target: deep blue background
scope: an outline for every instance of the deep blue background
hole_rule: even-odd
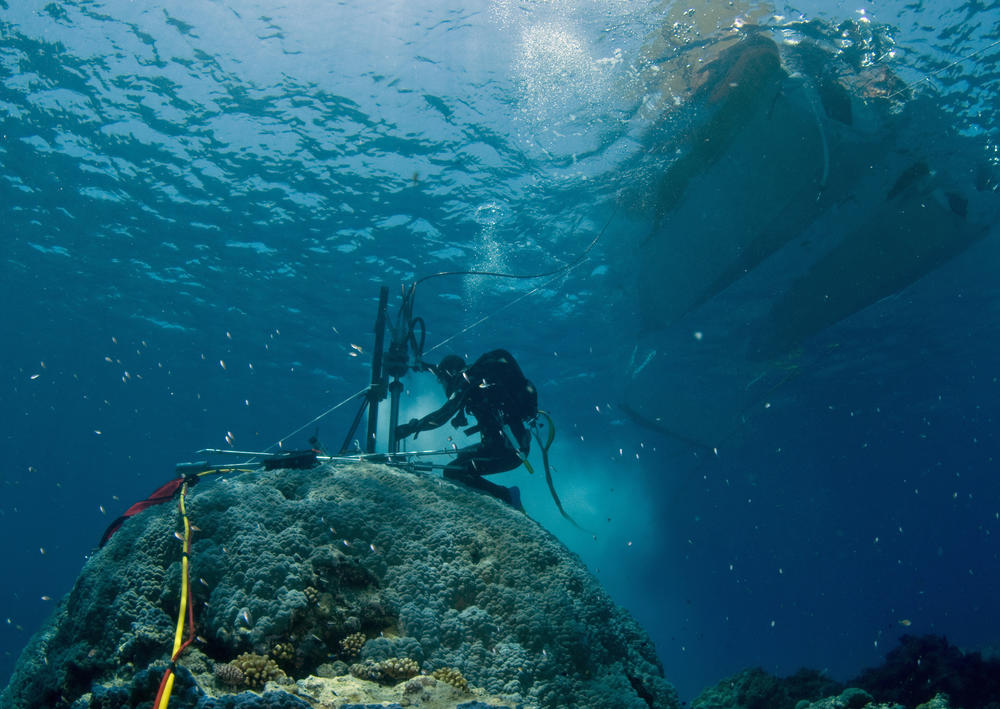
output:
[[[996,643],[1000,349],[1000,246],[996,232],[914,285],[818,336],[839,346],[835,355],[810,362],[746,414],[745,424],[711,453],[638,426],[621,410],[626,370],[638,326],[632,280],[651,216],[615,208],[621,165],[643,152],[649,121],[642,48],[663,22],[663,9],[631,2],[485,3],[458,10],[437,3],[271,6],[226,1],[179,9],[110,1],[0,6],[2,139],[0,304],[3,434],[1,528],[4,541],[0,678],[73,580],[109,520],[173,475],[173,466],[205,446],[267,447],[365,386],[377,290],[439,270],[484,269],[532,273],[569,261],[610,223],[588,260],[560,279],[526,284],[462,276],[427,282],[417,294],[417,313],[428,321],[428,348],[471,356],[500,345],[515,352],[556,422],[555,479],[566,506],[593,534],[579,532],[560,519],[539,476],[516,470],[502,479],[522,486],[528,512],[572,548],[652,634],[670,679],[685,698],[746,665],[786,673],[808,664],[843,678],[879,661],[901,633],[942,633],[970,649]],[[999,9],[867,5],[870,14],[894,27],[901,47],[900,74],[913,81],[996,40]],[[944,104],[968,134],[993,135],[993,114],[979,110],[996,79],[982,55],[936,78]],[[352,402],[317,422],[322,439],[336,447],[355,411]],[[409,381],[412,411],[434,403],[429,382]],[[826,6],[811,15],[836,22],[857,8]],[[303,446],[313,425],[287,442]]]

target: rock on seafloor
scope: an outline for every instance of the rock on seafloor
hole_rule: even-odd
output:
[[[676,693],[666,681],[650,638],[625,611],[614,604],[575,555],[527,516],[488,496],[438,478],[368,463],[293,470],[247,472],[200,483],[187,494],[187,512],[196,530],[192,544],[190,582],[198,641],[180,657],[170,708],[410,706],[417,707],[679,707]],[[172,647],[181,587],[180,515],[175,505],[162,505],[130,518],[104,548],[89,560],[71,591],[25,649],[0,700],[4,708],[149,708]]]

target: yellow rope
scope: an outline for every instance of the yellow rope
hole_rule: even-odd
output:
[[[173,668],[173,664],[184,647],[183,637],[189,597],[189,557],[191,537],[191,527],[186,510],[186,495],[189,483],[185,482],[180,489],[179,505],[184,527],[182,554],[182,569],[180,606],[176,626],[173,647],[171,654],[172,665],[165,680],[157,709],[167,709],[172,691],[175,675]]]

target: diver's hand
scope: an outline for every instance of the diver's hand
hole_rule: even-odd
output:
[[[418,419],[414,418],[405,424],[398,425],[396,429],[396,435],[397,439],[403,439],[412,435],[416,438],[419,432],[419,423]]]

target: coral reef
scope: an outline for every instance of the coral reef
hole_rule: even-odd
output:
[[[883,706],[888,707],[888,705],[877,705],[873,702],[873,698],[866,691],[856,688],[848,688],[836,696],[831,696],[812,703],[801,701],[796,705],[798,709],[874,709]]]
[[[292,684],[268,685],[273,702],[297,681],[351,683],[358,697],[391,696],[402,702],[407,683],[427,681],[414,696],[441,694],[453,707],[462,701],[461,676],[478,701],[531,707],[608,706],[640,708],[680,706],[646,634],[606,594],[574,555],[529,518],[492,498],[447,481],[382,466],[359,464],[300,470],[261,471],[201,484],[188,495],[188,513],[197,528],[191,555],[192,604],[199,641],[182,655],[171,709],[207,708],[211,690],[224,702],[231,688],[260,687],[288,672]],[[0,703],[12,709],[67,706],[86,697],[115,696],[92,706],[134,707],[152,701],[172,644],[181,576],[176,510],[166,505],[129,519],[108,545],[90,559],[70,593],[24,651]],[[342,660],[358,657],[357,666],[380,668],[380,685],[350,676]],[[228,684],[211,669],[229,663],[244,673],[243,685]],[[450,667],[447,680],[415,673]]]
[[[460,671],[454,668],[446,667],[435,670],[432,674],[434,678],[447,683],[462,691],[468,691],[469,687],[468,683]]]
[[[218,663],[214,669],[214,676],[219,683],[233,687],[236,687],[245,684],[245,677],[242,670],[237,666],[231,663]]]
[[[1000,660],[983,658],[978,652],[966,653],[949,644],[944,637],[928,635],[918,637],[903,635],[898,647],[889,652],[883,665],[866,670],[843,686],[813,670],[801,670],[787,678],[778,678],[759,669],[744,670],[705,691],[691,703],[692,709],[948,709],[955,706],[964,709],[1000,709]]]
[[[280,666],[288,666],[295,660],[295,647],[290,643],[276,643],[268,655]]]
[[[817,699],[823,696],[822,692],[814,689],[804,692],[790,691],[790,683],[772,675],[759,668],[752,668],[741,672],[721,682],[714,687],[704,691],[691,704],[692,709],[795,709],[798,701]]]
[[[1000,659],[983,659],[979,652],[965,653],[949,643],[945,637],[932,635],[915,636],[903,635],[896,648],[889,652],[883,665],[863,671],[851,684],[866,690],[877,700],[913,706],[931,701],[938,693],[946,694],[953,703],[966,709],[985,708],[991,704],[1000,705]]]
[[[229,664],[241,671],[246,685],[252,687],[263,687],[266,682],[284,677],[284,673],[271,658],[253,653],[243,653]]]
[[[393,683],[410,678],[418,674],[420,670],[418,663],[410,658],[400,658],[396,657],[376,662],[368,660],[350,666],[350,673],[356,677],[376,682]]]
[[[341,641],[341,650],[345,657],[354,657],[358,655],[365,643],[366,639],[364,634],[359,632],[350,634]]]
[[[392,685],[378,684],[348,675],[325,679],[311,677],[298,681],[294,689],[301,697],[307,697],[318,707],[327,707],[339,709],[401,709],[405,707],[424,709],[525,709],[524,705],[510,703],[486,694],[480,689],[465,692],[427,675],[418,675],[409,680]]]
[[[691,709],[864,709],[876,709],[868,692],[855,688],[844,688],[838,683],[813,670],[803,669],[786,678],[780,678],[770,674],[759,668],[752,668],[738,673],[701,693],[691,704]]]

